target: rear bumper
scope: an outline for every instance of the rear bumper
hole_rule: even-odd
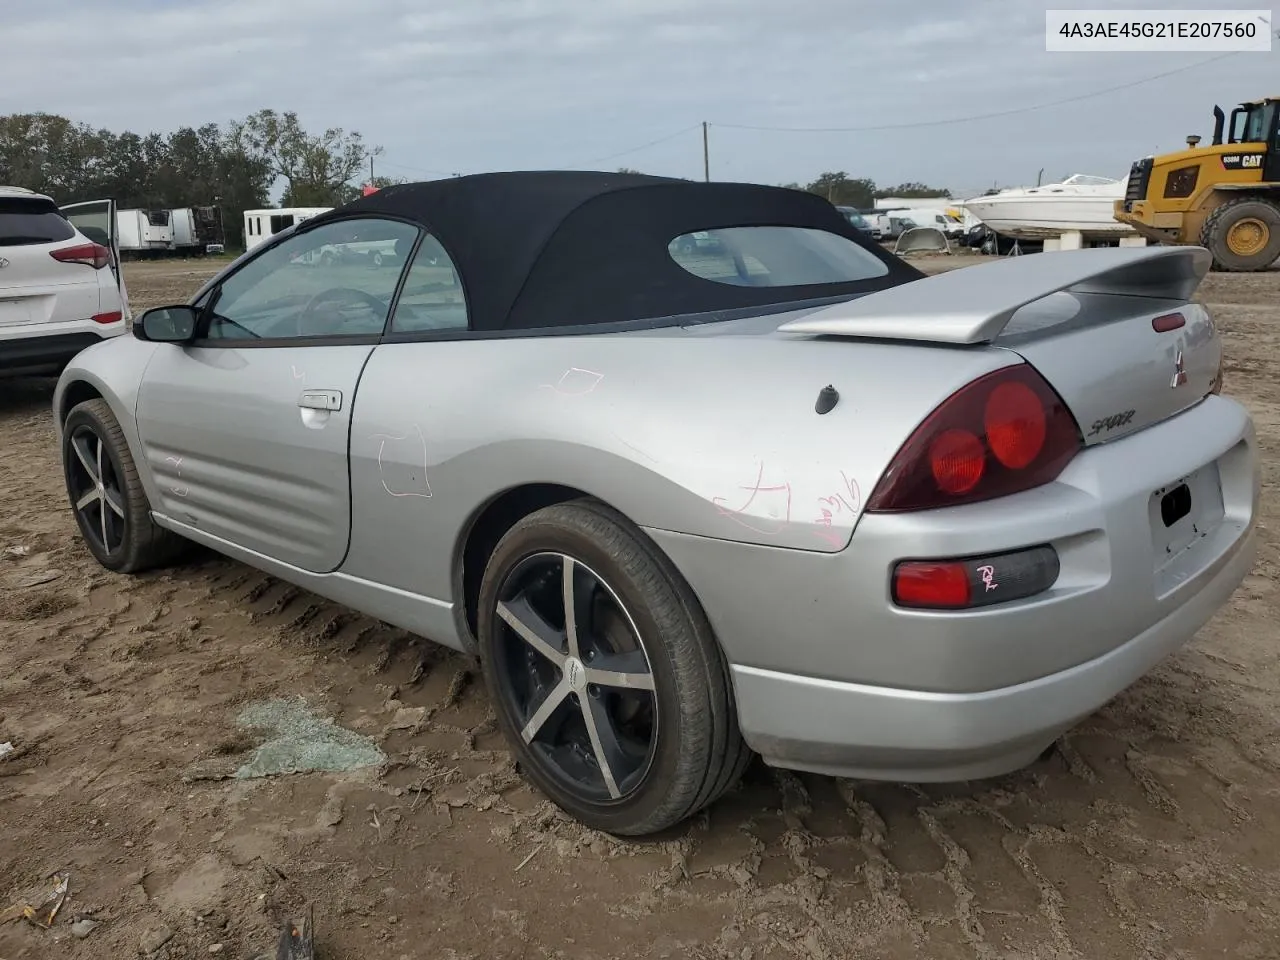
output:
[[[1065,731],[1135,682],[1164,658],[1187,642],[1221,607],[1252,568],[1256,552],[1256,534],[1252,527],[1208,573],[1210,580],[1182,606],[1123,645],[1094,660],[1027,683],[979,693],[954,694],[892,689],[798,676],[739,665],[732,669],[743,733],[750,744],[769,764],[837,776],[916,782],[964,780],[999,775],[1026,765]]]
[[[995,775],[1025,764],[1075,721],[1097,709],[1196,633],[1248,574],[1254,561],[1259,472],[1253,424],[1244,408],[1229,398],[1210,396],[1185,412],[1133,435],[1086,449],[1053,484],[1000,500],[914,514],[861,516],[848,548],[834,555],[731,543],[658,530],[648,531],[697,592],[731,665],[742,729],[752,747],[775,765],[849,776],[926,781]],[[1062,566],[1055,586],[1032,597],[965,611],[908,610],[895,606],[888,594],[892,568],[900,560],[995,554],[1042,544],[1053,546]],[[1166,554],[1156,491],[1192,475],[1205,510],[1189,543]],[[1204,476],[1217,476],[1222,496],[1216,499]]]
[[[56,372],[85,348],[123,332],[123,322],[102,328],[100,332],[84,330],[37,336],[20,336],[0,339],[0,376],[38,375],[44,373]]]

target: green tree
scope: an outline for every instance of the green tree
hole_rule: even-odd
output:
[[[864,178],[853,179],[842,171],[823,173],[805,188],[809,192],[823,197],[833,204],[861,208],[873,206],[876,187],[874,181]]]
[[[921,182],[909,182],[894,186],[875,190],[875,198],[895,197],[907,199],[916,198],[951,197],[952,195],[949,189],[931,187]]]
[[[183,128],[170,134],[123,132],[93,129],[60,116],[44,114],[0,115],[0,182],[26,187],[51,196],[61,204],[110,197],[122,208],[167,209],[214,204],[222,209],[227,243],[235,247],[241,243],[242,210],[267,205],[272,173],[265,160],[247,155],[218,124],[206,124],[196,129]]]
[[[309,134],[301,125],[295,112],[263,109],[232,125],[231,139],[246,155],[266,162],[273,176],[286,182],[282,205],[287,206],[336,206],[352,198],[352,182],[369,159],[382,153],[382,147],[368,147],[358,132],[347,132],[340,128],[329,128],[318,134]]]

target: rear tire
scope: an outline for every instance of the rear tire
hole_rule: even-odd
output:
[[[89,551],[102,566],[117,573],[136,573],[174,561],[190,546],[187,540],[156,525],[151,517],[150,506],[122,430],[107,401],[93,398],[73,406],[64,423],[61,448],[65,484],[74,517]]]
[[[1212,211],[1206,219],[1201,231],[1200,244],[1212,252],[1215,269],[1232,272],[1248,272],[1265,270],[1280,258],[1280,206],[1269,200],[1253,197],[1241,197],[1227,201]]]
[[[478,634],[481,664],[500,726],[527,777],[557,805],[589,827],[620,836],[645,836],[678,824],[715,801],[740,778],[752,755],[740,734],[727,665],[697,599],[668,559],[619,514],[595,501],[582,500],[547,507],[522,519],[499,541],[487,565],[479,591]],[[565,571],[571,581],[572,632],[565,613]],[[528,639],[530,623],[543,642]]]

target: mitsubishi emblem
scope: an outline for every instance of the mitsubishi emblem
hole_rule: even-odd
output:
[[[1188,378],[1183,361],[1183,355],[1181,349],[1176,352],[1175,363],[1175,371],[1170,383],[1170,388],[1176,388],[1186,383]]]
[[[8,267],[9,261],[1,256],[0,258],[0,268]]]

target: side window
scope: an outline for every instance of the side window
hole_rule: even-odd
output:
[[[393,317],[391,332],[400,333],[468,329],[468,316],[460,277],[454,264],[436,238],[428,233],[424,238],[410,268]]]
[[[381,335],[384,328],[391,300],[404,265],[404,256],[411,247],[419,228],[399,222],[374,217],[334,221],[293,236],[263,252],[225,280],[216,293],[204,338],[210,340],[231,340]]]

